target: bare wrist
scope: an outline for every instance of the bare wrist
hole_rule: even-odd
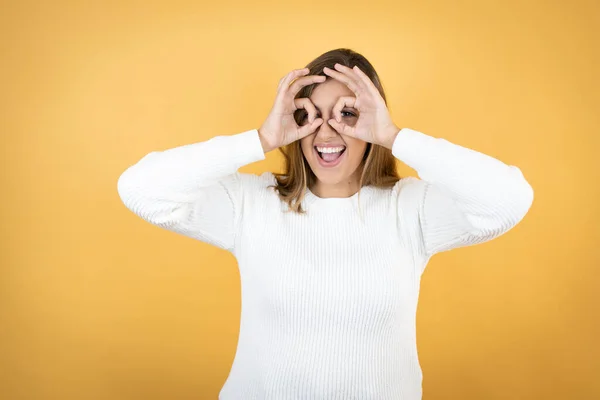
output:
[[[393,145],[398,134],[401,129],[399,128],[395,125],[393,125],[388,129],[388,133],[386,135],[386,141],[382,145],[387,148],[391,150],[392,150]]]
[[[258,131],[259,138],[263,149],[263,151],[265,154],[272,150],[273,150],[273,148],[265,139],[262,133],[261,134],[261,129],[256,130]]]

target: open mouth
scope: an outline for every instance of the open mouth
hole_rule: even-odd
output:
[[[321,148],[321,152],[315,145],[315,150],[322,161],[326,164],[333,164],[342,156],[346,149],[346,147],[342,146],[335,148]]]

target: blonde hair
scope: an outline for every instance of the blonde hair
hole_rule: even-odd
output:
[[[301,214],[305,213],[301,205],[307,187],[312,187],[318,179],[310,167],[302,152],[300,141],[299,140],[278,149],[284,156],[284,173],[273,173],[277,183],[271,186],[277,191],[280,199],[288,204],[289,210]],[[370,185],[375,187],[384,188],[391,187],[401,179],[396,169],[396,161],[390,150],[384,147],[367,142],[365,153],[362,161],[358,168],[362,168],[359,187]],[[352,68],[356,65],[370,78],[387,104],[386,97],[378,76],[373,66],[364,56],[350,49],[341,48],[326,52],[312,61],[306,66],[309,70],[309,75],[322,75],[330,79],[323,72],[324,66],[333,69],[336,63]],[[316,84],[302,87],[296,98],[310,97]],[[296,123],[300,124],[304,109],[296,110],[295,117]],[[360,190],[358,195],[360,200]]]

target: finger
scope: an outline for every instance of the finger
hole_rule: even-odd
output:
[[[323,123],[323,119],[319,118],[317,118],[311,123],[303,126],[298,129],[298,135],[299,135],[298,139],[301,139],[308,135],[312,133]]]
[[[373,82],[358,66],[354,66],[353,69],[358,77],[362,81],[369,91],[370,92],[377,97],[381,95]]]
[[[338,123],[341,122],[341,113],[344,107],[350,107],[354,108],[356,100],[356,98],[351,96],[342,96],[344,97],[340,97],[336,103],[333,108],[333,114],[335,118]]]
[[[311,75],[309,76],[305,76],[297,79],[289,86],[288,91],[294,98],[300,90],[305,86],[312,84],[325,82],[326,77],[321,75]]]
[[[333,70],[327,67],[324,67],[323,72],[327,75],[347,85],[354,93],[358,95],[360,90],[359,86],[356,81],[346,74],[338,71]]]
[[[338,63],[337,62],[334,66],[336,70],[342,73],[348,75],[352,79],[353,79],[360,91],[368,91],[371,89],[367,83],[358,72],[358,71],[362,72],[356,65],[352,68],[346,66]],[[378,91],[373,84],[367,76],[363,73],[363,76],[367,77],[367,80],[376,91]]]
[[[302,68],[304,69],[299,69],[293,70],[291,71],[282,78],[278,87],[278,92],[282,88],[287,88],[293,79],[295,79],[300,76],[305,75],[309,72],[309,68]]]
[[[298,99],[294,99],[294,102],[296,109],[304,109],[307,111],[308,115],[309,123],[311,123],[315,120],[317,112],[315,107],[311,100],[308,98],[296,98]]]
[[[287,75],[283,77],[279,80],[279,81],[277,89],[277,91],[278,93],[281,87],[283,82]]]
[[[277,90],[279,91],[283,85],[283,84],[290,75],[291,73],[292,75],[293,71],[290,71],[280,79]]]
[[[348,125],[344,123],[340,123],[338,122],[334,119],[329,119],[328,122],[338,133],[353,137],[355,136],[354,134],[355,128]]]

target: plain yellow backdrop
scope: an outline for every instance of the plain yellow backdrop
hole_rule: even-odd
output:
[[[346,46],[364,54],[378,70],[389,100],[388,105],[396,123],[483,152],[520,167],[536,192],[533,207],[522,223],[495,241],[434,256],[423,276],[417,323],[419,353],[424,375],[424,399],[600,399],[599,242],[600,8],[598,1],[455,1],[236,2],[111,1],[2,1],[0,16],[1,249],[0,292],[0,399],[87,399],[216,399],[232,363],[238,336],[240,288],[236,261],[229,253],[153,226],[134,216],[120,201],[117,191],[118,175],[149,152],[258,128],[271,108],[279,78],[330,49]],[[242,172],[280,171],[282,157],[274,150],[264,161],[241,168]],[[403,176],[417,174],[399,161]]]

